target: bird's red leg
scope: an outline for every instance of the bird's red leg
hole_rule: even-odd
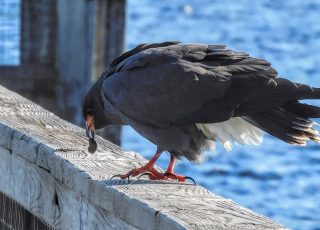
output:
[[[176,161],[176,159],[172,154],[170,157],[170,162],[166,171],[166,173],[174,174],[174,169]]]
[[[193,181],[195,183],[194,179],[190,177],[177,174],[174,171],[175,164],[176,162],[176,158],[171,154],[170,158],[170,162],[166,171],[166,172],[162,174],[162,173],[148,175],[151,180],[165,180],[170,179],[177,180],[182,182],[186,182],[187,179],[189,179]]]
[[[174,172],[175,162],[176,164],[176,159],[172,154],[170,157],[170,162],[167,169],[165,173],[156,175],[151,174],[149,177],[152,180],[166,180],[170,178],[171,179],[178,180],[184,182],[185,182],[185,178],[184,177],[180,175],[176,175]]]
[[[155,164],[158,159],[163,151],[164,150],[162,150],[158,148],[156,153],[148,163],[144,166],[140,168],[133,169],[129,172],[123,175],[116,175],[114,176],[118,176],[122,179],[125,179],[130,177],[131,176],[135,176],[148,172],[152,174],[150,175],[160,175],[161,173],[157,171],[154,167]]]

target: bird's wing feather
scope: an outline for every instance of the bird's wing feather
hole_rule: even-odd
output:
[[[257,90],[261,88],[275,87],[274,79],[277,75],[276,71],[264,60],[252,58],[246,53],[229,50],[222,46],[169,44],[165,46],[148,48],[132,54],[116,61],[108,77],[104,81],[102,88],[105,97],[126,116],[140,122],[161,127],[165,127],[176,122],[218,122],[226,120],[233,116],[235,110]]]
[[[170,42],[157,43],[145,44],[141,44],[136,47],[135,48],[124,53],[120,56],[114,60],[112,62],[106,72],[106,75],[109,75],[115,72],[117,68],[117,65],[126,59],[127,59],[132,56],[147,49],[153,48],[157,47],[158,48],[167,46],[172,45],[178,44],[180,42],[172,41]]]

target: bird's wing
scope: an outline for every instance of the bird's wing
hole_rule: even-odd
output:
[[[112,68],[112,72],[104,81],[102,87],[102,93],[119,111],[129,118],[139,122],[160,127],[166,127],[176,122],[218,122],[226,120],[233,116],[236,109],[256,91],[262,88],[274,87],[275,84],[273,80],[277,74],[267,61],[251,58],[248,54],[229,50],[222,46],[192,45],[172,44],[167,46],[149,48],[139,52],[134,52],[126,57],[120,58]],[[205,113],[207,109],[211,114]]]
[[[147,49],[154,48],[159,48],[177,44],[179,44],[179,42],[175,41],[171,41],[169,42],[157,43],[145,44],[141,44],[136,47],[135,48],[124,53],[120,56],[114,60],[112,62],[106,72],[106,75],[109,75],[115,72],[116,70],[117,65],[119,64],[126,59],[127,59],[134,55]]]

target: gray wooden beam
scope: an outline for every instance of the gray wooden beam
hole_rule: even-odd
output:
[[[120,148],[97,136],[98,150],[94,155],[87,152],[88,142],[84,130],[63,120],[26,99],[0,86],[0,191],[18,202],[32,213],[52,226],[61,229],[212,229],[287,229],[268,218],[253,212],[221,196],[210,193],[207,189],[189,184],[161,181],[138,180],[132,179],[129,185],[125,180],[108,180],[112,175],[126,172],[131,169],[145,164],[146,160],[136,153],[132,152],[125,152]]]
[[[23,95],[36,101],[46,106],[47,109],[54,110],[56,93],[55,86],[57,82],[56,59],[56,31],[57,27],[56,18],[57,14],[56,9],[56,1],[36,0],[22,0],[21,5],[20,34],[20,60],[20,66],[0,66],[0,83],[11,89],[19,92]]]
[[[93,24],[93,20],[91,19],[94,15],[92,9],[92,5],[95,2],[86,0],[82,1],[72,1],[58,0],[57,3],[58,20],[57,33],[57,59],[58,81],[56,86],[57,90],[57,107],[56,112],[64,118],[77,124],[81,124],[83,122],[81,105],[85,95],[88,90],[91,83],[92,52],[93,34],[92,30]]]
[[[106,1],[95,1],[95,17],[94,28],[95,28],[93,60],[93,81],[97,80],[106,69],[113,60],[122,54],[124,50],[125,40],[126,0],[108,0]],[[121,141],[120,139],[121,135],[121,126],[114,125],[100,131],[100,135],[104,136],[106,138],[113,143],[120,145]]]
[[[35,64],[39,65],[42,64],[50,66],[54,66],[56,61],[57,35],[57,12],[56,1],[38,0],[22,0],[21,3],[21,30],[20,34],[21,38],[20,42],[21,50],[21,56],[20,60],[22,65]]]

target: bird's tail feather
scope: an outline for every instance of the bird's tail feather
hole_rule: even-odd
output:
[[[320,107],[304,104],[297,102],[292,103],[287,103],[282,106],[272,110],[261,113],[256,114],[245,117],[245,119],[266,132],[288,143],[293,144],[305,146],[308,143],[306,142],[311,140],[320,143],[320,138],[319,133],[314,127],[318,124],[308,118],[316,118],[320,117]]]
[[[315,106],[298,102],[290,102],[292,103],[287,103],[282,106],[284,109],[289,111],[292,113],[296,114],[301,117],[308,118],[320,118],[320,107]],[[317,89],[317,94],[319,93],[318,97],[320,98],[320,89]]]
[[[295,83],[290,81],[286,79],[279,78],[274,80],[276,84],[276,87],[268,87],[264,89],[257,90],[254,94],[254,96],[250,97],[247,101],[241,102],[239,107],[235,111],[234,116],[243,116],[260,113],[274,109],[274,108],[283,107],[284,104],[288,104],[288,108],[295,110],[299,110],[295,112],[301,112],[301,110],[310,109],[315,115],[320,113],[318,108],[310,105],[302,104],[297,106],[294,102],[298,102],[299,100],[310,99],[320,99],[320,88],[316,88],[305,84]],[[307,115],[306,118],[319,117],[319,116],[311,116]],[[289,104],[292,103],[292,105]]]
[[[280,92],[280,96],[282,93],[282,95],[285,99],[287,94],[290,101],[298,100],[311,99],[320,99],[320,88],[312,87],[306,84],[296,83],[290,81],[286,79],[284,79],[279,78],[276,82],[278,83],[278,87],[274,90]],[[308,107],[310,106],[309,104]]]
[[[269,88],[269,89],[265,91],[261,91],[262,96],[258,94],[262,99],[269,98],[269,100],[273,98],[274,99],[280,101],[292,101],[308,99],[320,99],[320,88],[312,87],[306,84],[304,84],[292,82],[286,79],[280,78],[279,78],[274,81],[277,83],[277,87],[273,88]]]

